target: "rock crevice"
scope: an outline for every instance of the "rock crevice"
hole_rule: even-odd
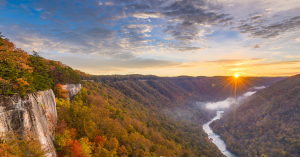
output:
[[[55,152],[53,140],[54,138],[54,130],[57,119],[56,105],[55,100],[54,92],[50,89],[45,91],[40,91],[33,94],[30,94],[24,98],[21,98],[19,94],[16,94],[12,96],[8,96],[0,95],[0,132],[4,133],[12,131],[21,135],[26,136],[29,132],[34,134],[39,140],[43,147],[50,150],[54,151],[46,156],[57,156]]]

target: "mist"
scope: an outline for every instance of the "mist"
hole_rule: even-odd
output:
[[[260,90],[266,88],[265,86],[260,86],[258,87],[253,87],[248,90]]]
[[[242,104],[249,99],[247,99],[247,98],[254,94],[258,90],[265,88],[265,86],[261,86],[259,87],[254,87],[250,88],[248,92],[244,93],[243,95],[239,97],[235,100],[235,99],[231,97],[226,99],[222,101],[216,102],[209,102],[205,104],[205,108],[209,110],[213,110],[222,109],[230,108],[234,103],[235,107],[236,107]]]

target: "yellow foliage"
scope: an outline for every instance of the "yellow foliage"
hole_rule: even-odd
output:
[[[70,130],[66,129],[66,131],[65,129],[62,135],[60,134],[56,134],[55,137],[55,142],[57,146],[58,147],[62,148],[67,146],[68,142],[72,139]]]
[[[58,109],[62,107],[68,107],[69,109],[70,105],[69,101],[62,98],[56,98],[58,97],[55,98],[57,110]]]
[[[103,148],[100,146],[98,147],[97,147],[94,154],[92,155],[95,157],[110,157],[109,151],[107,149]]]
[[[116,151],[119,146],[118,140],[114,137],[115,138],[112,138],[104,143],[105,148],[110,151]]]
[[[7,144],[0,144],[0,156],[5,157],[17,157],[17,155],[13,155],[12,153],[13,151],[12,147]]]
[[[79,142],[82,148],[83,152],[84,152],[86,157],[91,157],[92,149],[92,144],[87,137],[84,137],[80,139]]]

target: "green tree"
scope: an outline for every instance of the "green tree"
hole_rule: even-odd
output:
[[[52,79],[48,76],[49,69],[45,61],[44,60],[37,52],[33,51],[33,53],[34,54],[30,55],[29,62],[30,60],[29,66],[33,68],[32,77],[33,75],[33,85],[35,90],[44,90],[48,89],[52,87],[53,83]]]

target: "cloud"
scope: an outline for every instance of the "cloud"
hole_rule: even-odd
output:
[[[183,44],[188,48],[193,42],[204,43],[205,39],[205,35],[211,33],[210,26],[216,26],[222,23],[229,21],[233,19],[233,17],[231,17],[227,14],[220,13],[212,10],[220,10],[219,6],[210,4],[206,1],[196,1],[188,0],[186,1],[177,1],[168,6],[164,7],[164,11],[162,13],[164,17],[169,19],[170,23],[164,31],[167,34],[172,35],[170,36],[178,42],[180,48]]]
[[[219,64],[228,65],[226,66],[233,65],[240,66],[242,65],[254,63],[259,62],[266,60],[265,58],[255,58],[251,59],[244,59],[230,60],[226,59],[211,61],[206,61],[206,63],[212,63],[216,64],[215,63]]]
[[[137,32],[138,33],[142,33],[151,32],[152,27],[150,25],[142,24],[130,24],[126,26],[127,28],[132,30],[133,31]]]
[[[106,28],[104,27],[94,27],[90,29],[85,32],[85,35],[87,35],[97,38],[107,38],[105,39],[113,37],[114,33],[114,31]]]
[[[255,49],[260,48],[261,45],[260,44],[256,44],[253,48]]]
[[[88,1],[76,0],[72,1],[64,0],[22,2],[22,4],[10,4],[4,0],[0,0],[0,30],[20,47],[28,51],[35,50],[47,53],[63,53],[67,55],[72,54],[84,56],[91,56],[115,59],[133,60],[142,57],[154,56],[158,58],[172,59],[173,55],[181,63],[172,66],[179,69],[184,67],[191,68],[207,66],[214,68],[222,68],[230,72],[246,72],[254,74],[254,69],[259,69],[258,65],[267,68],[281,65],[294,65],[299,63],[285,64],[273,61],[277,64],[266,64],[264,58],[271,58],[268,56],[279,52],[269,52],[284,47],[277,56],[292,60],[296,53],[283,51],[287,48],[295,49],[297,42],[289,42],[292,46],[282,43],[266,46],[258,43],[270,44],[264,41],[287,36],[284,40],[300,42],[298,36],[300,24],[299,5],[296,0],[284,1],[276,1],[249,0],[245,1],[233,0],[212,1],[204,0],[132,0]],[[251,59],[217,60],[221,58],[228,58],[225,53],[239,57]],[[244,53],[240,45],[252,45],[251,47],[257,49]],[[235,44],[234,49],[226,44],[229,39]],[[192,58],[199,61],[191,62],[184,61]],[[12,16],[14,12],[23,16]],[[164,56],[167,52],[169,58]],[[41,9],[38,13],[35,9]],[[206,61],[215,59],[218,61]],[[219,52],[212,49],[217,48]],[[256,60],[250,58],[261,58]],[[213,55],[217,57],[207,57]]]
[[[286,55],[285,58],[300,58],[300,55]]]
[[[159,12],[134,12],[136,13],[132,13],[131,16],[137,18],[146,18],[144,19],[151,18],[163,18],[166,16],[164,15]]]
[[[209,25],[216,24],[221,20],[229,20],[226,15],[217,13],[204,6],[215,8],[203,0],[196,2],[190,0],[186,2],[173,2],[169,1],[162,2],[154,0],[154,2],[133,0],[131,1],[110,1],[104,2],[98,1],[83,3],[80,0],[70,1],[63,0],[50,2],[44,1],[22,4],[28,8],[44,8],[39,12],[40,19],[35,19],[41,23],[47,23],[47,25],[26,23],[6,23],[9,25],[14,25],[14,27],[5,27],[6,32],[21,32],[25,37],[14,38],[12,33],[7,36],[18,40],[19,45],[26,45],[28,51],[31,46],[23,38],[29,38],[30,34],[34,38],[38,38],[42,41],[47,38],[47,42],[44,46],[40,46],[38,49],[44,51],[57,51],[59,48],[59,53],[67,53],[96,55],[100,55],[112,57],[129,57],[133,58],[142,53],[157,51],[163,51],[184,52],[189,51],[196,52],[210,47],[204,44],[205,34],[212,33],[202,27]],[[158,28],[161,32],[152,32],[153,28],[158,26],[148,21],[143,22],[129,19],[133,17],[141,19],[153,18],[161,20],[167,25],[162,25]],[[164,32],[169,37],[169,41],[163,41],[154,37],[158,33],[162,36]],[[122,22],[119,20],[125,18],[127,22]],[[56,46],[58,42],[61,48]],[[200,45],[196,43],[204,43]]]
[[[133,4],[127,5],[127,8],[133,8],[139,10],[143,10],[150,9],[150,6],[145,4],[137,3]]]
[[[252,66],[261,67],[266,66],[285,65],[297,64],[300,63],[300,60],[293,60],[291,61],[281,61],[277,62],[265,63],[259,63],[251,65]]]
[[[113,6],[114,4],[114,3],[109,1],[104,3],[106,4],[104,5]]]
[[[296,16],[288,19],[285,19],[281,21],[270,23],[271,19],[269,20],[263,20],[263,22],[258,22],[259,24],[255,23],[257,22],[252,22],[251,20],[253,17],[249,20],[244,22],[243,24],[235,27],[232,27],[231,29],[240,31],[242,33],[249,33],[254,37],[268,38],[272,38],[277,37],[285,33],[289,32],[294,31],[300,28],[300,16]],[[260,19],[261,18],[265,16],[255,16],[256,19]]]
[[[167,60],[147,59],[142,59],[140,58],[124,60],[125,59],[111,59],[95,57],[91,57],[87,56],[85,57],[71,56],[67,56],[58,55],[54,56],[48,56],[46,57],[55,60],[61,60],[61,61],[69,66],[73,67],[73,68],[81,70],[91,74],[104,74],[123,73],[127,73],[133,70],[139,71],[144,70],[155,69],[159,69],[173,67],[175,67],[183,63],[179,62]]]
[[[275,50],[283,48],[280,46],[275,46],[277,47],[273,47],[270,49]]]

